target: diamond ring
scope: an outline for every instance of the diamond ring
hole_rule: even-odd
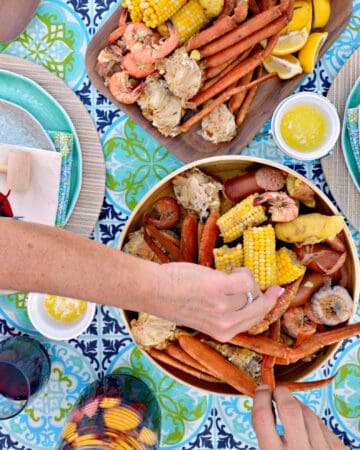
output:
[[[251,304],[254,298],[253,299],[253,295],[249,290],[246,294],[247,302],[247,304]]]

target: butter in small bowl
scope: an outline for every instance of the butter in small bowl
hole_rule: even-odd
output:
[[[334,105],[322,95],[310,92],[299,92],[288,97],[281,102],[275,110],[271,122],[271,132],[275,142],[280,150],[287,155],[297,160],[308,161],[322,158],[330,153],[334,147],[339,137],[340,131],[340,120],[336,109]]]
[[[91,323],[95,313],[96,305],[85,301],[71,298],[47,294],[35,293],[29,293],[27,299],[27,309],[30,320],[35,329],[48,338],[56,340],[66,340],[74,338],[82,333],[88,328]]]

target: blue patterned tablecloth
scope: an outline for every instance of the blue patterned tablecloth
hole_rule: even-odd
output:
[[[151,387],[159,399],[163,413],[161,449],[228,449],[249,450],[257,448],[255,435],[250,423],[252,401],[246,397],[207,395],[203,392],[178,383],[160,371],[143,356],[129,336],[118,311],[113,308],[99,307],[95,319],[86,333],[68,342],[47,341],[32,328],[26,313],[24,293],[0,297],[0,334],[5,335],[24,333],[34,336],[45,344],[52,361],[51,379],[41,395],[29,405],[25,412],[13,419],[0,422],[0,449],[33,450],[55,449],[63,425],[81,390],[96,378],[119,369],[137,375]],[[84,60],[86,49],[92,37],[120,3],[115,0],[42,0],[35,16],[23,34],[10,43],[0,45],[0,52],[15,55],[42,65],[63,79],[84,103],[96,124],[100,135],[106,162],[106,191],[100,216],[91,238],[115,247],[131,211],[144,194],[163,177],[183,164],[99,93],[90,83],[85,70]],[[297,394],[299,398],[309,405],[344,442],[351,449],[360,449],[360,347],[355,337],[344,342],[329,362],[313,375],[313,379],[323,378],[338,372],[335,382],[326,388]],[[317,65],[314,74],[306,77],[299,89],[326,93],[338,71],[360,44],[360,0],[354,0],[350,23],[334,45]],[[254,139],[241,154],[264,157],[287,165],[309,178],[331,198],[320,164],[301,164],[280,154],[270,137],[263,136]],[[350,230],[359,249],[360,235],[350,225]],[[262,131],[269,129],[268,122]],[[359,310],[356,319],[360,320]]]

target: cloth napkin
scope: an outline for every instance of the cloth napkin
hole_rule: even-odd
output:
[[[350,142],[351,146],[357,165],[360,171],[360,111],[360,105],[354,108],[348,108],[346,111],[346,124]]]
[[[63,226],[66,218],[66,210],[70,192],[73,139],[72,134],[63,132],[53,131],[47,131],[54,144],[55,152],[46,150],[15,146],[7,144],[0,145],[0,164],[7,164],[7,157],[8,153],[11,149],[15,149],[27,151],[31,152],[31,177],[29,189],[23,192],[12,191],[8,198],[15,216],[22,216],[24,220],[54,226]],[[0,192],[6,194],[7,190],[6,179],[6,174],[0,174]]]

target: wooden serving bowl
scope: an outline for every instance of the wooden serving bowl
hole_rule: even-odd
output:
[[[120,250],[124,246],[130,233],[141,228],[143,215],[157,199],[167,195],[174,196],[171,181],[174,177],[192,168],[197,167],[207,173],[223,181],[246,172],[256,167],[265,166],[277,168],[299,178],[312,188],[315,193],[316,203],[316,212],[331,215],[339,215],[335,207],[324,193],[305,178],[286,166],[260,158],[240,156],[219,156],[205,159],[186,165],[170,174],[149,191],[133,211],[123,231],[119,244]],[[276,379],[283,381],[299,381],[310,375],[324,364],[333,354],[340,344],[338,342],[319,351],[317,358],[309,362],[300,361],[288,366],[277,366],[276,371]],[[210,393],[241,395],[230,386],[220,383],[205,382],[192,377],[178,370],[155,361],[147,352],[143,353],[152,360],[155,365],[172,377],[183,383],[205,390]],[[353,299],[354,307],[352,317],[348,320],[351,322],[355,314],[358,302],[360,286],[360,281],[359,277],[360,269],[357,251],[350,232],[345,225],[345,234],[348,257],[346,262],[349,275],[349,291]],[[123,310],[122,317],[131,334],[130,320],[137,317],[137,313]]]

